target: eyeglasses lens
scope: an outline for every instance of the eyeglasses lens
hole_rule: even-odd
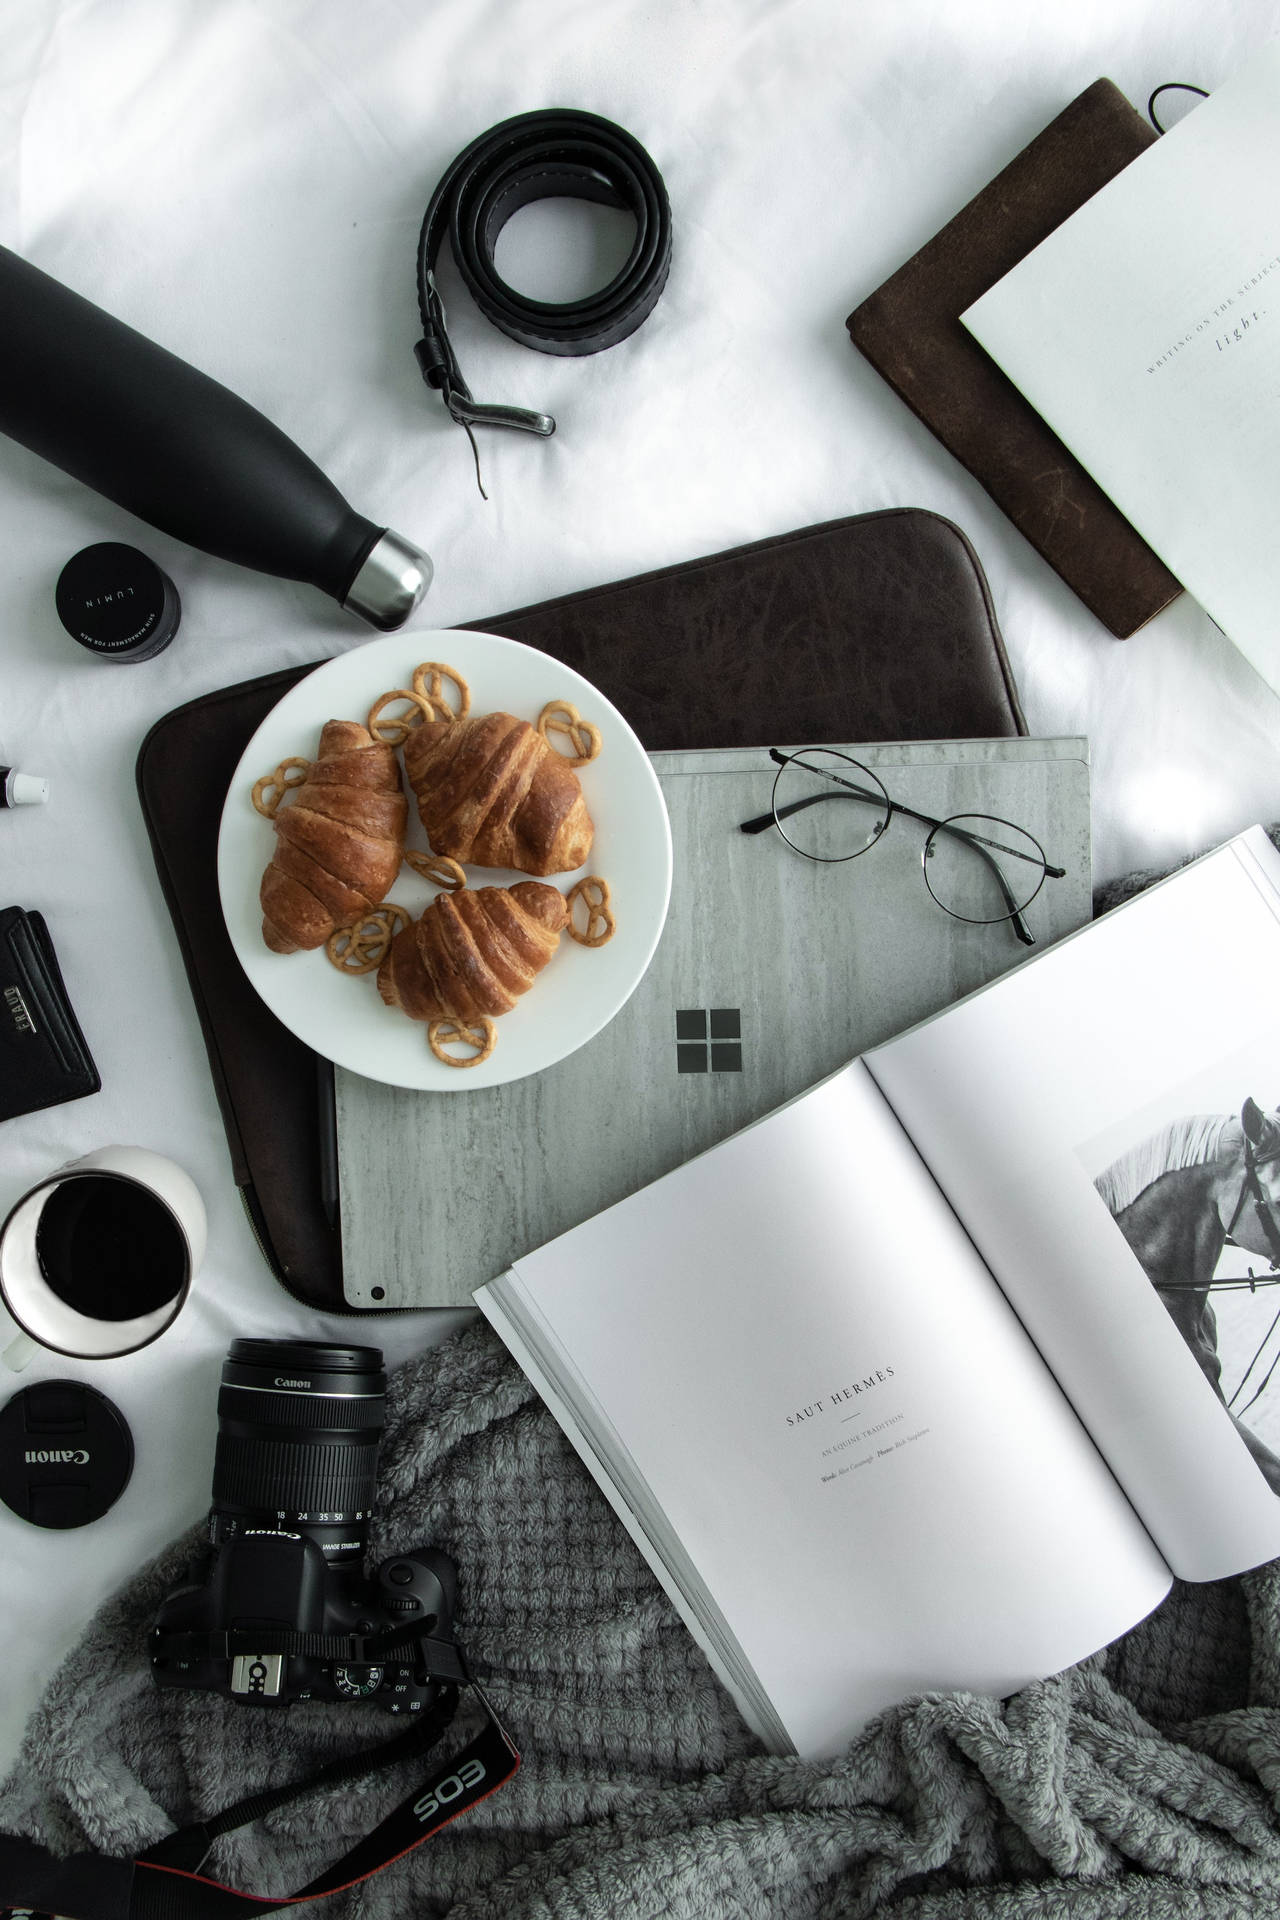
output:
[[[924,849],[924,877],[934,899],[949,913],[962,920],[983,924],[1005,919],[1029,904],[1045,878],[1045,857],[1037,841],[1024,830],[1006,821],[985,815],[957,815],[931,830]]]
[[[795,849],[810,859],[826,862],[847,861],[873,846],[889,822],[891,807],[885,788],[871,769],[833,749],[809,748],[789,759],[778,771],[773,790],[773,812],[780,831]]]

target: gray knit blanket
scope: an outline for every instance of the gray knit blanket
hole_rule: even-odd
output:
[[[413,1854],[354,1889],[301,1909],[343,1920],[751,1920],[852,1920],[882,1912],[907,1920],[1008,1920],[1044,1917],[1204,1920],[1280,1914],[1280,1564],[1210,1587],[1179,1587],[1157,1613],[1108,1651],[1005,1702],[965,1693],[928,1693],[880,1716],[835,1763],[768,1757],[743,1723],[609,1507],[501,1344],[479,1323],[391,1375],[374,1555],[433,1543],[457,1557],[461,1576],[459,1635],[525,1760],[514,1781]],[[103,1609],[32,1715],[19,1764],[0,1792],[0,1827],[63,1850],[130,1854],[179,1825],[385,1737],[394,1725],[368,1707],[302,1705],[268,1716],[209,1695],[156,1691],[148,1673],[144,1639],[157,1603],[196,1552],[195,1531],[150,1564]],[[208,1870],[252,1892],[290,1892],[334,1859],[416,1783],[407,1771],[348,1784],[281,1810],[261,1826],[222,1840]]]

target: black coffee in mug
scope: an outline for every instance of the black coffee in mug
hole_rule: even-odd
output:
[[[165,1203],[149,1190],[122,1176],[92,1172],[65,1179],[50,1192],[36,1225],[35,1250],[40,1271],[49,1289],[73,1311],[97,1320],[130,1321],[154,1311],[169,1303],[184,1285],[189,1252],[182,1229]]]
[[[189,1175],[175,1162],[142,1146],[100,1147],[59,1168],[20,1197],[0,1226],[0,1300],[19,1331],[0,1351],[0,1364],[19,1372],[40,1349],[85,1359],[111,1358],[141,1349],[166,1331],[181,1310],[206,1248],[207,1219],[200,1195]]]

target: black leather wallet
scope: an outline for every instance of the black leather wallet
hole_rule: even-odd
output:
[[[42,915],[15,906],[0,910],[0,1121],[97,1092],[102,1083],[67,995],[50,935]]]

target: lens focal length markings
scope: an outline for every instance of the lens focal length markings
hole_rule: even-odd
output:
[[[238,1341],[231,1348],[219,1396],[219,1427],[213,1479],[213,1536],[216,1543],[254,1526],[305,1527],[332,1564],[363,1558],[365,1526],[373,1508],[378,1447],[385,1419],[385,1378],[376,1349],[327,1347],[320,1344]]]

